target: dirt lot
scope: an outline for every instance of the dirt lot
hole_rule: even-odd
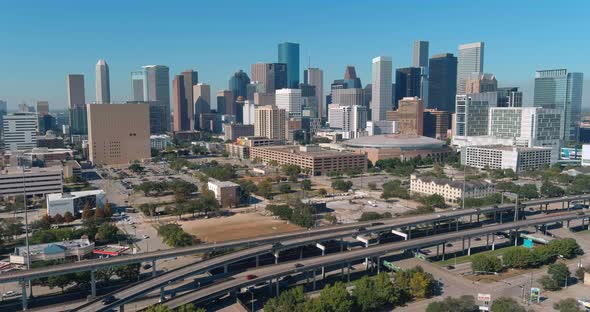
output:
[[[194,220],[181,222],[183,229],[189,233],[195,235],[201,240],[207,242],[219,242],[238,239],[277,234],[301,230],[301,228],[293,224],[289,224],[282,220],[275,219],[269,216],[264,216],[258,213],[243,213],[228,217]]]

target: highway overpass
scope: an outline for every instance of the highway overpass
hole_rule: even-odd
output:
[[[262,282],[277,279],[283,276],[312,271],[315,280],[315,270],[330,266],[339,265],[343,268],[351,262],[367,258],[377,258],[377,263],[381,262],[380,258],[390,253],[439,245],[445,246],[446,242],[469,239],[502,231],[517,230],[534,226],[590,218],[590,214],[583,214],[575,213],[573,214],[548,216],[539,218],[462,231],[443,234],[399,242],[390,243],[361,249],[302,260],[258,268],[241,273],[228,280],[176,297],[164,303],[171,308],[176,308],[185,304],[202,301],[220,296],[234,290],[253,285]],[[104,311],[110,308],[116,307],[116,305],[108,305],[101,307],[96,307],[96,311]],[[245,275],[254,275],[258,277],[249,280],[245,279]]]

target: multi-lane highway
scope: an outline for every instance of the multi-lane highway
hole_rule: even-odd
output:
[[[188,247],[155,251],[132,255],[127,255],[104,259],[95,259],[22,271],[14,271],[0,275],[0,284],[15,281],[34,279],[56,275],[93,270],[129,264],[197,254],[240,247],[249,247],[292,239],[304,239],[300,243],[313,242],[319,239],[326,240],[349,236],[360,228],[370,226],[372,221],[340,225],[330,226],[290,233],[230,241],[222,243],[211,243]],[[381,228],[385,230],[392,227],[398,227],[413,226],[423,224],[430,224],[434,222],[442,222],[472,215],[506,211],[512,210],[514,205],[507,204],[496,207],[490,207],[450,211],[441,213],[399,218],[379,221],[384,224],[377,228],[368,229],[359,233],[376,231]]]
[[[284,276],[305,272],[323,267],[346,264],[360,259],[380,257],[391,253],[409,249],[415,249],[443,244],[457,240],[471,238],[508,230],[516,230],[538,225],[589,218],[590,214],[578,213],[549,216],[544,217],[474,229],[447,233],[399,242],[389,243],[361,249],[302,260],[263,267],[238,274],[230,279],[172,299],[164,304],[171,308],[176,308],[182,305],[222,295],[232,290],[252,285]],[[247,280],[246,275],[257,276]],[[104,306],[104,308],[115,307],[114,306]],[[96,311],[104,311],[99,307]]]
[[[383,221],[378,224],[369,222],[355,223],[352,227],[348,225],[327,228],[323,231],[308,231],[314,234],[286,240],[280,240],[280,250],[285,250],[301,246],[345,237],[349,237],[353,234],[361,235],[365,233],[388,232],[395,228],[402,228],[421,224],[447,221],[470,215],[507,211],[512,209],[513,205],[501,205],[503,206],[452,211],[443,213],[400,218]],[[117,300],[114,306],[123,304],[170,283],[245,259],[275,251],[272,244],[266,244],[231,253],[223,256],[213,258],[187,265],[133,285],[117,290],[116,295]],[[95,311],[104,306],[98,299],[81,306],[77,311]],[[272,241],[279,241],[277,237]]]

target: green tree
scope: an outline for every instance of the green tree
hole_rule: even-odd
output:
[[[526,312],[525,308],[518,304],[514,299],[506,297],[500,297],[496,299],[495,299],[492,304],[490,308],[491,312]]]
[[[96,235],[96,239],[102,242],[107,243],[113,243],[118,241],[119,234],[118,233],[118,229],[114,224],[108,223],[104,223],[98,227],[98,230]]]
[[[243,179],[244,180],[239,180],[238,183],[240,186],[240,202],[245,203],[249,201],[251,194],[256,193],[258,189],[257,185],[252,181]]]
[[[153,305],[148,307],[147,312],[172,312],[172,310],[165,305],[161,304],[156,304],[158,305]]]
[[[138,163],[134,163],[128,167],[129,170],[137,174],[142,173],[144,171],[144,167],[143,167]]]
[[[424,198],[423,203],[427,205],[436,207],[440,208],[444,208],[446,207],[446,203],[444,197],[438,194],[433,194]]]
[[[496,257],[492,255],[482,254],[477,254],[472,257],[471,267],[474,272],[498,272],[502,270],[502,264],[501,260]]]
[[[60,214],[59,213],[57,214],[53,217],[54,223],[59,224],[63,224],[65,222],[64,217]]]
[[[582,251],[580,247],[577,243],[575,239],[571,238],[566,238],[564,239],[559,239],[550,241],[547,245],[552,252],[556,255],[559,255],[569,259],[574,257],[582,253]]]
[[[447,297],[441,301],[437,301],[430,303],[427,307],[426,312],[479,312],[479,306],[475,304],[475,300],[473,296],[465,295],[459,298]]]
[[[550,275],[543,275],[542,277],[538,279],[538,281],[541,285],[543,289],[553,291],[558,290],[561,288],[558,282],[559,281],[554,280]]]
[[[556,303],[554,303],[553,307],[554,309],[559,311],[560,312],[580,312],[584,311],[580,308],[580,305],[576,299],[572,298],[567,298],[561,300]]]
[[[63,293],[66,287],[73,283],[74,277],[74,275],[70,274],[63,274],[61,275],[53,275],[48,277],[47,281],[47,285],[52,289],[56,287],[61,289],[62,293]]]
[[[411,293],[414,297],[419,298],[426,298],[431,296],[433,292],[434,286],[434,281],[433,277],[429,273],[423,272],[417,272],[412,275],[409,284]]]
[[[279,191],[284,194],[292,192],[291,191],[291,186],[289,184],[285,183],[281,183],[279,186]]]
[[[351,181],[345,181],[341,179],[336,179],[331,183],[331,187],[336,190],[338,190],[344,192],[348,191],[349,190],[352,188],[353,184]]]
[[[353,300],[346,289],[345,285],[341,282],[336,282],[333,286],[328,285],[321,291],[320,296],[315,303],[311,300],[305,303],[304,310],[305,312],[316,310],[314,311],[331,312],[346,312],[350,311],[353,304]],[[311,301],[312,308],[309,306]]]
[[[93,213],[89,204],[90,203],[86,203],[83,208],[82,217],[84,219],[88,219],[92,217],[93,215]]]
[[[298,286],[282,293],[277,297],[269,299],[264,306],[264,312],[283,312],[287,311],[292,312],[303,312],[303,306],[305,302],[304,290],[302,286]]]
[[[374,283],[377,300],[380,305],[384,306],[388,304],[394,305],[400,302],[401,298],[400,290],[395,287],[387,273],[383,272],[378,274],[375,278]]]
[[[543,183],[540,190],[541,190],[541,194],[548,197],[560,197],[564,195],[565,191],[561,188],[555,185],[548,181]]]
[[[523,247],[517,247],[506,250],[502,258],[505,266],[511,268],[526,268],[530,266],[534,261],[531,255],[531,252]]]
[[[308,191],[312,189],[312,184],[311,180],[307,179],[304,179],[301,183],[301,188],[306,191]]]
[[[383,191],[381,197],[385,199],[391,198],[394,197],[405,199],[409,199],[409,194],[408,190],[401,185],[400,181],[396,180],[392,180],[382,185]]]
[[[318,191],[319,195],[324,196],[328,195],[327,194],[327,190],[323,188],[320,188]]]
[[[139,279],[140,273],[140,264],[136,263],[135,264],[131,264],[117,267],[114,269],[114,273],[121,279],[129,282],[136,281]]]
[[[302,171],[300,166],[292,164],[287,164],[282,166],[282,172],[289,177],[293,178],[297,178],[297,177],[301,172]]]
[[[258,189],[256,193],[256,194],[265,198],[270,199],[272,195],[272,185],[270,181],[268,180],[264,180],[258,184]]]
[[[105,200],[103,207],[105,217],[109,218],[112,217],[113,214],[111,204],[107,201],[109,200]]]
[[[561,263],[554,263],[556,264],[551,264],[549,265],[547,273],[551,276],[551,278],[557,282],[560,287],[565,285],[567,278],[568,280],[571,274],[568,268],[565,264]]]
[[[556,254],[549,246],[545,245],[540,245],[535,247],[532,251],[532,255],[536,265],[538,266],[551,263],[555,261],[556,257]]]
[[[364,312],[369,311],[373,311],[380,307],[375,289],[375,284],[373,280],[367,276],[363,276],[362,278],[354,282],[355,288],[353,292],[355,299],[355,303],[358,310]]]

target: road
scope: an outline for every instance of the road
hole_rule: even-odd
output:
[[[250,247],[266,243],[277,242],[290,239],[302,238],[306,239],[299,245],[320,240],[328,240],[343,237],[347,237],[353,234],[363,234],[416,225],[456,219],[462,217],[478,214],[489,213],[495,211],[505,211],[511,209],[511,205],[502,205],[498,207],[493,207],[459,210],[441,213],[390,219],[386,220],[379,220],[380,225],[370,227],[376,221],[362,222],[352,224],[328,226],[304,231],[254,238],[243,239],[219,243],[211,243],[188,247],[154,251],[133,255],[126,255],[104,259],[95,259],[34,269],[26,271],[14,271],[0,275],[0,284],[12,281],[17,281],[25,279],[35,279],[55,275],[94,270],[110,267],[142,262],[149,262],[156,260],[196,254],[239,247]],[[363,227],[369,227],[361,231],[356,230]]]
[[[228,280],[175,298],[165,303],[169,308],[176,308],[182,305],[199,301],[226,293],[231,290],[256,284],[260,282],[271,280],[282,276],[295,274],[329,266],[346,264],[358,259],[380,257],[390,253],[410,249],[417,249],[467,238],[482,236],[488,234],[514,229],[521,229],[537,225],[553,223],[563,221],[581,219],[590,217],[590,214],[567,214],[533,219],[457,232],[442,234],[399,242],[391,243],[345,252],[333,254],[297,261],[297,266],[290,262],[260,268],[237,274]],[[256,277],[248,280],[245,275],[255,275]],[[94,311],[103,311],[101,308]]]
[[[193,264],[174,270],[140,283],[118,290],[115,295],[119,300],[111,306],[117,306],[158,288],[163,285],[185,278],[188,276],[198,274],[224,265],[271,252],[273,248],[272,244],[268,244],[239,251],[223,256],[217,257]],[[340,238],[354,234],[359,234],[371,232],[389,231],[393,228],[404,227],[428,220],[428,222],[444,220],[471,213],[477,210],[466,211],[462,210],[440,214],[423,216],[417,216],[395,219],[383,223],[383,224],[370,227],[362,231],[348,230],[344,234],[334,229],[330,231],[324,231],[320,235],[319,230],[311,231],[315,235],[281,241],[280,249],[284,250],[316,242],[320,242]],[[95,311],[103,306],[99,299],[80,307],[80,311]],[[490,212],[506,208],[489,208]],[[353,227],[359,229],[359,223]],[[484,208],[484,212],[489,210]]]

